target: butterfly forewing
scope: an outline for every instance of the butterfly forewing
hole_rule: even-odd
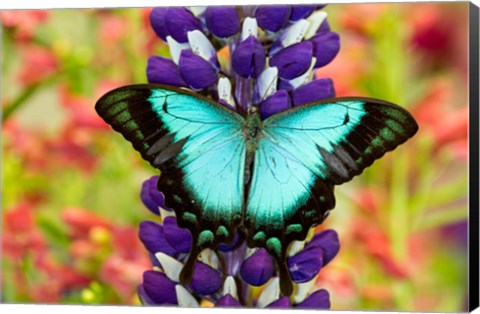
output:
[[[378,100],[358,98],[338,98],[294,108],[272,116],[264,121],[261,134],[257,144],[252,180],[249,190],[244,223],[248,230],[248,240],[252,245],[265,247],[277,260],[280,268],[284,270],[281,280],[282,291],[287,294],[293,290],[286,275],[285,255],[291,241],[304,239],[309,228],[323,220],[326,213],[335,206],[333,186],[350,180],[382,155],[404,142],[416,132],[418,127],[409,113],[398,106]]]
[[[157,187],[165,194],[167,206],[175,210],[179,225],[189,229],[194,239],[192,250],[181,277],[188,281],[198,253],[204,248],[213,247],[222,242],[228,242],[234,237],[237,227],[241,222],[244,197],[244,186],[243,177],[246,147],[242,129],[244,119],[232,110],[183,90],[153,85],[139,85],[120,88],[105,95],[97,102],[96,109],[101,117],[133,144],[134,148],[140,152],[143,158],[162,171]]]

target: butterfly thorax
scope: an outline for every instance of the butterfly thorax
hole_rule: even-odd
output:
[[[243,125],[243,132],[246,142],[246,149],[245,172],[245,185],[249,185],[251,176],[251,172],[253,167],[253,163],[259,137],[261,136],[262,122],[260,114],[257,110],[252,110],[247,116]]]

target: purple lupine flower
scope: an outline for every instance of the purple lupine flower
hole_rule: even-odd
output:
[[[155,56],[149,58],[147,66],[147,78],[149,82],[192,89],[244,114],[252,105],[259,105],[262,120],[287,109],[334,96],[335,91],[332,79],[316,77],[314,70],[331,62],[338,52],[340,43],[338,35],[331,31],[322,6],[306,5],[305,6],[209,7],[205,9],[169,8],[158,8],[151,10],[150,19],[153,30],[169,46],[171,59]],[[278,276],[273,258],[262,248],[247,248],[244,235],[239,231],[231,244],[221,244],[218,248],[202,250],[194,266],[193,277],[188,286],[183,286],[179,280],[180,271],[186,261],[192,246],[192,238],[189,231],[178,226],[175,212],[165,207],[163,194],[157,190],[158,175],[149,179],[142,185],[141,198],[146,207],[159,217],[159,221],[145,221],[140,224],[139,237],[151,256],[153,269],[145,271],[143,281],[138,288],[139,296],[143,304],[158,305],[200,306],[201,300],[207,300],[217,307],[233,307],[246,306],[267,307],[330,308],[329,294],[325,289],[313,290],[319,274],[339,251],[338,235],[332,230],[325,230],[304,241],[296,241],[288,251],[287,266],[291,278],[298,288],[290,297],[281,295]],[[230,64],[219,64],[215,47],[225,47],[229,48]],[[254,286],[263,287],[259,294],[251,294]]]
[[[280,295],[279,280],[275,275],[273,259],[264,248],[248,249],[239,234],[231,245],[218,251],[206,250],[200,256],[201,261],[196,262],[192,280],[188,287],[180,286],[179,275],[188,254],[191,244],[191,236],[187,230],[178,227],[174,213],[161,209],[162,224],[146,220],[140,224],[139,237],[151,255],[156,270],[148,270],[144,273],[143,282],[137,289],[142,303],[152,305],[167,305],[198,306],[197,298],[204,298],[214,302],[216,307],[237,307],[243,304],[238,300],[243,300],[249,296],[249,286],[266,286],[255,302],[256,306],[269,308],[282,307],[316,308],[327,309],[330,305],[328,291],[321,289],[311,293],[293,297],[294,304],[290,298]],[[338,236],[334,230],[325,230],[317,234],[307,241],[303,242],[303,248],[292,248],[287,263],[291,278],[299,285],[308,285],[316,279],[320,270],[338,253],[339,247]],[[142,187],[143,195],[154,193],[154,183],[159,177],[155,176],[145,181]],[[244,282],[242,290],[238,287],[234,277]],[[145,206],[151,206],[150,198],[143,198]],[[218,262],[220,257],[225,262],[223,266]]]

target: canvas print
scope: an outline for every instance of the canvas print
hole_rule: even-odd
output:
[[[450,312],[467,311],[478,301],[478,279],[471,278],[479,264],[471,266],[472,218],[469,200],[470,125],[472,26],[477,8],[467,2],[335,4],[28,10],[5,10],[0,13],[2,29],[2,238],[1,299],[2,303],[105,304],[193,307],[223,307]]]

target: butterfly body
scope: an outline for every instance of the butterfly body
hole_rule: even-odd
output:
[[[183,283],[190,280],[197,255],[205,248],[213,248],[222,243],[230,243],[239,229],[244,232],[249,247],[264,247],[277,261],[282,292],[288,296],[293,289],[286,264],[286,254],[289,244],[296,240],[304,240],[310,227],[322,222],[335,204],[333,186],[349,181],[386,153],[413,136],[418,127],[409,113],[400,107],[383,101],[365,98],[334,98],[289,109],[262,120],[257,107],[252,107],[245,116],[207,98],[185,90],[159,85],[136,85],[119,88],[106,94],[95,104],[98,114],[132,144],[150,164],[162,171],[157,188],[164,193],[167,206],[175,210],[179,226],[186,228],[192,233],[193,241],[192,249],[180,276]]]

